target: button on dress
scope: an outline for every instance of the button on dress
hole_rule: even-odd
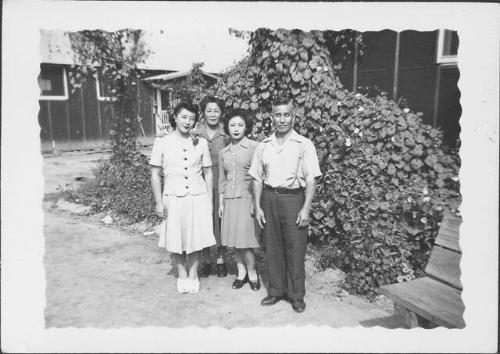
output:
[[[224,206],[221,227],[221,241],[223,246],[239,248],[255,248],[259,247],[259,227],[251,213],[253,200],[252,182],[252,178],[248,173],[252,160],[255,149],[258,143],[247,138],[243,138],[243,140],[236,146],[230,144],[221,150],[219,154],[219,193],[223,194],[223,198]]]
[[[212,220],[212,209],[202,171],[202,167],[211,167],[212,164],[206,140],[202,138],[198,139],[198,143],[194,144],[192,138],[183,138],[178,133],[175,132],[155,140],[150,160],[152,166],[162,167],[165,175],[163,193],[163,201],[167,209],[168,215],[166,219],[165,226],[160,234],[159,246],[164,247],[170,252],[180,254],[184,252],[188,254],[215,245]]]

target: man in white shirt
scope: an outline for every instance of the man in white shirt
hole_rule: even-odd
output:
[[[293,130],[295,119],[292,101],[287,98],[279,98],[273,102],[272,110],[275,133],[265,139],[257,146],[249,172],[254,179],[255,216],[263,232],[263,241],[268,263],[269,283],[268,295],[260,303],[265,306],[272,305],[283,299],[290,301],[295,312],[305,311],[305,255],[307,239],[307,228],[310,217],[310,211],[316,188],[315,178],[321,175],[316,149],[311,141]]]

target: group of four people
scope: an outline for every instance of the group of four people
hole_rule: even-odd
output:
[[[259,143],[246,137],[252,130],[252,120],[247,110],[239,109],[224,112],[224,103],[217,98],[207,97],[202,104],[203,122],[196,128],[198,121],[198,107],[186,102],[181,102],[175,107],[173,117],[169,120],[174,132],[155,140],[150,161],[152,173],[151,181],[156,204],[155,210],[158,215],[167,219],[160,235],[159,246],[164,247],[172,254],[178,271],[177,290],[182,293],[196,293],[200,288],[198,273],[202,277],[209,276],[211,268],[209,253],[211,246],[217,245],[216,275],[223,277],[228,274],[224,259],[226,247],[234,247],[238,274],[232,286],[236,290],[248,283],[252,290],[259,290],[260,284],[257,273],[254,249],[263,244],[266,255],[269,280],[268,295],[261,301],[261,305],[272,305],[281,300],[288,300],[297,313],[305,310],[305,254],[310,210],[315,191],[315,178],[321,175],[315,148],[312,142],[293,130],[295,119],[293,103],[289,98],[279,98],[272,103],[272,115],[275,132]],[[164,176],[164,186],[162,192],[161,179],[162,168]],[[204,264],[199,264],[203,252]]]

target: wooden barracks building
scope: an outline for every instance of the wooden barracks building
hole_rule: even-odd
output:
[[[342,70],[338,73],[344,86],[350,90],[359,90],[364,87],[377,88],[396,100],[404,99],[412,110],[422,112],[425,123],[444,128],[445,143],[453,147],[460,131],[459,120],[461,109],[459,102],[460,94],[457,87],[459,72],[457,64],[458,37],[456,32],[441,30],[427,32],[409,31],[399,32],[386,30],[378,32],[363,32],[363,40],[365,47],[361,56],[357,48],[344,63]],[[68,37],[59,32],[42,31],[40,44],[41,58],[41,69],[38,80],[41,91],[39,99],[40,110],[38,117],[42,151],[100,148],[107,145],[112,100],[110,83],[90,77],[73,94],[70,90],[67,71],[74,62]],[[190,71],[178,72],[163,68],[143,68],[146,77],[138,81],[138,114],[141,118],[141,128],[137,133],[140,143],[149,144],[154,136],[157,117],[165,116],[174,103],[169,83],[183,79]],[[205,73],[207,80],[216,80],[217,75]]]

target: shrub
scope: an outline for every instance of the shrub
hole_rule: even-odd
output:
[[[442,134],[439,130],[423,124],[420,115],[398,107],[394,102],[381,95],[372,98],[346,91],[336,75],[323,33],[319,31],[310,32],[260,29],[250,35],[250,56],[226,72],[224,79],[211,89],[211,93],[224,99],[229,107],[250,109],[256,115],[252,137],[260,140],[271,132],[271,102],[273,98],[283,95],[292,97],[299,117],[295,129],[312,140],[316,146],[323,175],[319,181],[312,214],[313,220],[309,238],[322,245],[321,263],[325,266],[338,266],[347,273],[345,285],[352,293],[373,294],[380,285],[409,279],[422,274],[444,209],[456,212],[460,202],[459,186],[456,178],[460,162],[457,154],[446,154],[440,149]]]
[[[152,220],[157,220],[154,211],[154,199],[151,187],[150,180],[151,176],[149,162],[147,156],[141,154],[137,154],[130,160],[113,159],[107,160],[102,160],[94,171],[95,180],[80,189],[76,194],[70,197],[70,199],[78,198],[85,204],[90,205],[93,212],[111,211],[124,216],[131,222],[137,222],[145,219]]]

